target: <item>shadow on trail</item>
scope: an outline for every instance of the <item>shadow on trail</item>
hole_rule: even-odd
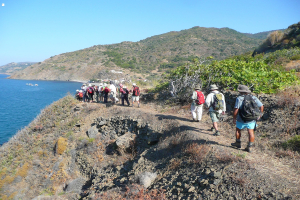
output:
[[[180,117],[172,115],[168,115],[158,114],[154,116],[158,117],[160,120],[165,119],[173,119],[189,122],[193,122],[189,119]]]

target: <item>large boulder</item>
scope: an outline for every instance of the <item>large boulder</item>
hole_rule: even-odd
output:
[[[135,141],[134,140],[136,136],[136,135],[129,132],[128,132],[123,135],[117,138],[116,142],[116,146],[120,149],[127,150],[129,147],[130,149],[131,141]]]
[[[89,128],[87,134],[89,138],[95,138],[99,132],[98,133],[98,128],[97,130],[96,126],[91,126],[93,127]]]

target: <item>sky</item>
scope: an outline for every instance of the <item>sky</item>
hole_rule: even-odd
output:
[[[136,42],[152,36],[166,33],[172,31],[179,31],[191,28],[195,26],[220,28],[227,27],[243,33],[255,33],[286,28],[291,25],[300,21],[300,0],[86,0],[0,0],[0,66],[13,62],[41,62],[49,57],[90,47],[96,45],[112,44],[127,41]]]

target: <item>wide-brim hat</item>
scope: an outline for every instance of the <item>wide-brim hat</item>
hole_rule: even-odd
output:
[[[136,83],[131,84],[134,86],[136,86]]]
[[[217,90],[218,88],[215,84],[211,84],[213,85],[210,85],[210,90]]]
[[[201,90],[201,86],[200,85],[196,85],[195,88],[197,90]]]
[[[241,92],[247,93],[251,93],[251,92],[247,86],[243,85],[239,85],[238,88],[238,92],[243,93]]]

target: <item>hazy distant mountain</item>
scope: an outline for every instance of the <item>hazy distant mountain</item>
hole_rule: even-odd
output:
[[[0,73],[11,74],[14,72],[22,70],[29,66],[30,66],[36,63],[37,62],[19,62],[17,63],[13,62],[2,66],[0,66]]]
[[[236,55],[254,50],[262,41],[262,39],[252,38],[249,35],[241,33],[229,28],[213,28],[193,27],[193,28],[176,32],[175,31],[147,38],[138,42],[124,42],[116,44],[106,45],[98,45],[77,51],[61,54],[50,58],[40,63],[35,64],[26,69],[15,73],[11,78],[26,79],[59,80],[87,80],[93,78],[107,78],[102,75],[111,70],[122,70],[127,73],[144,76],[154,76],[183,64],[191,61],[195,58],[205,58],[212,55],[215,59],[223,59],[229,56]]]

